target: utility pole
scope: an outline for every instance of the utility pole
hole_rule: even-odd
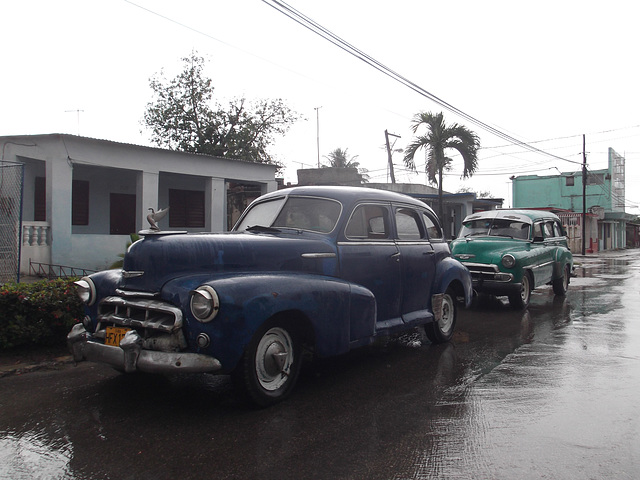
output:
[[[393,184],[397,183],[395,181],[394,169],[392,161],[392,154],[390,145],[389,140],[389,136],[392,136],[397,138],[401,138],[400,136],[393,134],[388,133],[388,132],[385,128],[385,136],[386,146],[388,157],[388,162],[391,180],[392,185]]]
[[[584,256],[586,253],[586,185],[587,181],[586,158],[586,138],[583,133],[583,154],[582,175],[583,197],[582,225],[582,255]]]
[[[319,109],[323,107],[322,106],[318,107],[315,107],[316,112],[317,128],[317,168],[320,168],[320,153],[319,132]]]

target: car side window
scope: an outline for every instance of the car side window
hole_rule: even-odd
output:
[[[427,233],[430,240],[435,240],[442,239],[443,235],[441,230],[437,222],[427,212],[423,212],[423,220],[426,227]]]
[[[551,221],[547,221],[549,222],[545,222],[543,226],[544,230],[544,238],[549,238],[554,237],[553,226],[553,222]]]
[[[388,209],[383,205],[365,204],[357,206],[349,220],[345,232],[345,236],[350,239],[354,240],[371,239],[387,239],[390,237],[389,230],[389,222]]]
[[[533,236],[534,240],[536,238],[542,238],[544,237],[543,232],[543,224],[541,223],[535,223],[533,227],[534,229]]]
[[[564,236],[564,232],[562,227],[558,222],[554,222],[553,224],[554,232],[554,236],[556,237],[560,237]]]
[[[424,237],[422,230],[423,230],[418,213],[412,209],[404,208],[397,209],[395,214],[397,234],[400,240],[418,240]]]

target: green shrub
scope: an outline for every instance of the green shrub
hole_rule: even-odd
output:
[[[58,279],[50,281],[46,280],[33,283],[9,283],[0,285],[0,349],[4,349],[32,345],[52,345],[63,344],[66,340],[66,336],[74,324],[80,322],[84,315],[83,304],[75,293],[75,289],[72,283],[75,279]]]

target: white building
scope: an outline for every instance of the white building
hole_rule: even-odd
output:
[[[275,177],[276,166],[133,145],[63,134],[0,136],[1,162],[5,164],[24,164],[21,227],[14,227],[16,235],[3,227],[0,237],[18,236],[20,248],[20,273],[29,275],[29,262],[33,262],[98,270],[109,266],[123,253],[130,234],[149,227],[146,218],[150,208],[159,210],[170,206],[169,215],[159,222],[160,228],[193,231],[224,231],[229,229],[241,204],[227,209],[229,203],[236,203],[230,193],[240,191],[243,201],[277,189]]]

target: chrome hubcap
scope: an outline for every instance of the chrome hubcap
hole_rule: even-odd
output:
[[[451,297],[445,294],[443,297],[442,304],[441,317],[438,323],[441,331],[444,333],[448,332],[451,328],[453,323],[454,308]]]
[[[282,386],[287,380],[293,361],[293,345],[291,337],[287,331],[279,327],[275,327],[267,331],[260,341],[256,351],[255,363],[257,379],[263,388],[270,391],[276,390]]]

